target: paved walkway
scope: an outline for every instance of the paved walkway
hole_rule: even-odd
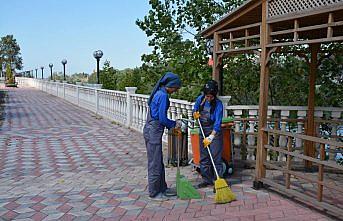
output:
[[[213,203],[213,195],[211,187],[200,192],[204,198],[200,200],[173,200],[162,202],[153,202],[147,197],[146,154],[143,138],[141,134],[112,123],[105,119],[100,119],[90,112],[79,108],[55,97],[33,89],[9,89],[7,103],[5,109],[5,119],[1,126],[0,137],[0,220],[140,220],[226,220],[239,221],[252,220],[332,220],[314,210],[307,208],[291,200],[284,199],[280,195],[251,189],[251,171],[247,170],[236,174],[232,179],[234,183],[232,189],[237,194],[238,200],[229,204],[217,205]],[[181,170],[192,182],[196,182],[198,178],[197,174],[193,173],[190,167],[186,167]],[[170,185],[174,185],[176,168],[167,168],[167,180]]]

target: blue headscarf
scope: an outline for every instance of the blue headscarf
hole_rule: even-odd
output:
[[[155,85],[151,94],[148,101],[148,105],[150,105],[153,98],[155,94],[159,89],[162,86],[174,88],[180,88],[181,86],[181,81],[178,75],[175,74],[171,72],[166,72]]]

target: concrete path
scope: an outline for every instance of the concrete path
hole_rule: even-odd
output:
[[[141,134],[112,123],[108,120],[96,117],[93,113],[79,108],[63,100],[34,89],[17,88],[8,90],[8,96],[5,108],[5,114],[0,131],[0,220],[202,220],[206,221],[215,220],[247,221],[270,220],[329,220],[333,219],[274,193],[269,193],[265,190],[257,191],[251,189],[251,171],[247,170],[238,172],[231,179],[234,184],[231,189],[237,194],[238,200],[229,204],[217,205],[213,203],[214,195],[211,188],[201,190],[202,200],[173,200],[162,202],[154,202],[147,197],[146,154],[143,138]],[[182,173],[195,183],[200,180],[197,173],[192,172],[190,166],[182,168]],[[176,168],[167,168],[167,178],[169,185],[174,186]]]

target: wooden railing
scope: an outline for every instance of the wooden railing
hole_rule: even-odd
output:
[[[270,169],[276,170],[282,172],[284,175],[284,180],[277,179],[273,179],[274,177],[269,175],[262,177],[260,181],[283,193],[297,198],[313,205],[329,211],[329,212],[342,215],[343,213],[343,206],[339,204],[330,203],[330,201],[326,201],[324,189],[325,187],[325,191],[335,191],[336,193],[335,198],[343,197],[342,180],[330,180],[329,177],[325,177],[325,172],[324,168],[333,168],[336,173],[343,173],[343,166],[326,158],[326,149],[341,150],[343,149],[343,143],[325,139],[299,134],[266,128],[262,130],[269,137],[268,141],[272,140],[271,137],[282,136],[286,137],[286,147],[276,146],[270,142],[264,146],[263,155],[263,163],[264,167],[263,170]],[[304,141],[314,142],[315,144],[319,145],[320,149],[318,158],[313,158],[300,153],[295,152],[294,143],[295,139],[300,139]],[[293,166],[295,159],[299,159],[303,161],[310,161],[312,164],[317,166],[317,172],[316,170],[309,172],[301,172],[293,170]],[[274,151],[286,156],[286,162],[283,164],[277,164],[268,161],[266,156],[269,151]],[[299,182],[299,180],[307,182],[307,183],[316,185],[316,197],[309,195],[306,190],[302,191],[301,188],[296,188],[295,182]]]
[[[227,106],[228,115],[235,115],[234,122],[234,142],[236,155],[236,159],[241,159],[245,161],[246,166],[254,167],[255,165],[256,154],[258,115],[258,106],[249,105],[251,106],[236,105],[236,106]],[[279,130],[286,132],[291,132],[303,135],[307,128],[307,107],[299,106],[268,106],[268,128]],[[338,141],[343,139],[343,108],[317,107],[315,109],[315,120],[316,136],[323,138],[330,138]],[[267,154],[267,161],[286,161],[284,155],[273,152]],[[285,136],[276,136],[271,141],[276,145],[286,147],[287,140]],[[296,152],[304,152],[304,141],[297,138],[294,141],[294,147]],[[334,160],[337,154],[337,152],[327,150],[328,158]],[[317,153],[319,153],[319,146],[317,146]]]

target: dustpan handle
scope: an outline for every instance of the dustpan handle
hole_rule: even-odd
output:
[[[212,155],[210,151],[210,146],[206,147],[206,149],[207,149],[212,163],[217,177],[218,180],[219,178],[219,177],[214,161]],[[201,124],[199,119],[198,118],[198,123],[202,133],[203,137],[203,139],[205,139],[205,135]]]

